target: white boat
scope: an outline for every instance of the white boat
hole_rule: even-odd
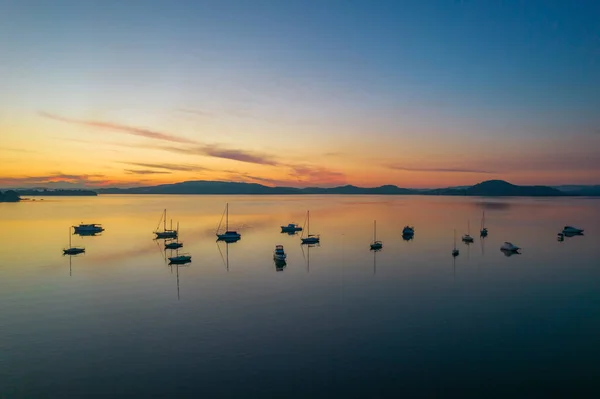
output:
[[[285,232],[287,233],[300,231],[304,230],[299,225],[292,223],[291,223],[286,226],[281,226],[281,231],[282,233]]]
[[[383,246],[382,241],[378,241],[376,238],[376,221],[374,221],[374,236],[373,241],[370,245],[370,249],[373,250],[378,250],[382,249]]]
[[[482,220],[481,221],[481,225],[480,236],[483,237],[487,237],[488,233],[488,231],[486,227],[485,226],[485,212],[483,212]]]
[[[273,255],[274,260],[277,261],[285,261],[287,256],[284,251],[283,245],[276,245]]]
[[[459,255],[459,251],[456,246],[456,230],[454,230],[454,247],[452,251],[452,256],[455,257]]]
[[[302,234],[301,239],[302,244],[315,244],[320,242],[320,236],[318,235],[310,234],[310,214],[308,210],[306,219],[307,225],[307,235],[308,236],[304,237],[304,229]]]
[[[469,243],[473,243],[474,241],[473,237],[470,236],[470,223],[468,220],[468,233],[464,235],[463,234],[462,241],[468,244]]]
[[[171,223],[171,228],[169,229],[166,228],[167,211],[165,208],[163,213],[164,214],[162,214],[156,229],[153,234],[155,234],[157,239],[177,238],[177,230],[173,230],[172,227],[172,220]],[[163,222],[163,231],[158,230],[160,225],[161,221]]]
[[[69,247],[64,249],[63,250],[63,254],[66,255],[75,255],[80,254],[85,252],[85,248],[81,247],[72,247],[71,240],[71,227],[69,227]]]
[[[225,231],[221,234],[219,233],[223,219],[223,215],[217,229],[216,235],[218,240],[227,241],[231,242],[232,241],[236,241],[241,238],[241,234],[236,231],[229,230],[228,221],[228,204],[227,202],[224,213],[224,216],[226,220]]]
[[[500,249],[503,251],[516,252],[520,250],[520,247],[516,246],[513,244],[509,242],[504,242]]]
[[[75,233],[84,235],[87,234],[94,234],[99,233],[104,231],[104,229],[101,224],[83,224],[83,223],[78,226],[73,226],[74,230]]]
[[[565,226],[562,231],[565,234],[572,234],[574,235],[581,234],[585,231],[583,229],[579,229],[571,226]]]
[[[415,231],[413,226],[408,226],[408,225],[404,227],[402,233],[403,236],[410,236],[414,235]]]

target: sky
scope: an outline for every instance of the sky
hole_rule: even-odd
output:
[[[124,187],[201,180],[240,181],[300,187],[345,185],[372,186],[394,184],[403,187],[447,187],[501,178],[516,184],[600,184],[600,2],[591,0],[540,1],[410,0],[397,1],[327,0],[232,0],[182,1],[0,0],[0,187]]]

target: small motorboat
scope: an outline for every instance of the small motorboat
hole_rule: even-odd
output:
[[[276,245],[273,255],[274,260],[277,261],[285,261],[287,256],[284,251],[283,245]]]
[[[104,231],[104,228],[99,224],[83,224],[83,223],[78,226],[73,226],[75,234],[88,235],[99,233]]]
[[[302,227],[296,224],[292,223],[291,223],[286,226],[281,226],[281,232],[284,233],[291,233],[299,231],[302,231],[303,229]]]
[[[504,242],[500,249],[503,251],[516,252],[518,252],[521,248],[509,242]]]
[[[403,236],[410,236],[414,235],[415,231],[414,227],[412,226],[408,226],[408,225],[404,227],[402,233]]]
[[[584,230],[583,229],[579,229],[571,226],[565,226],[562,231],[565,235],[578,235],[583,234]]]

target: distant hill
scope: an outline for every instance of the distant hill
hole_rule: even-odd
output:
[[[571,195],[586,196],[600,196],[600,185],[565,185],[559,186],[552,187]]]
[[[500,180],[491,180],[482,182],[472,186],[424,190],[401,188],[394,185],[386,185],[378,187],[366,188],[350,185],[328,188],[311,187],[305,188],[281,187],[270,187],[254,183],[207,181],[187,181],[178,183],[125,189],[111,188],[96,190],[101,194],[194,194],[229,195],[273,195],[304,194],[377,195],[450,195],[455,196],[459,195],[466,196],[557,196],[580,195],[575,193],[561,191],[555,188],[544,186],[519,186]]]

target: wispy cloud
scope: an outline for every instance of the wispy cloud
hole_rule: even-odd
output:
[[[205,117],[214,117],[215,115],[216,114],[210,111],[195,109],[190,109],[178,108],[177,111],[190,114],[193,114]]]
[[[181,164],[159,163],[153,163],[131,162],[120,162],[120,163],[133,166],[154,169],[158,169],[170,171],[183,171],[187,172],[192,171],[207,171],[212,169],[210,169],[202,166],[190,164]],[[157,173],[162,173],[160,172],[154,172]]]
[[[38,151],[26,149],[21,149],[17,148],[7,147],[0,146],[0,151],[12,152],[23,153],[39,153]]]
[[[385,166],[391,169],[404,171],[421,172],[427,172],[450,173],[464,173],[487,174],[492,174],[497,172],[488,170],[466,168],[456,167],[409,167],[398,164],[387,164]]]
[[[322,166],[306,165],[288,165],[291,169],[290,177],[302,185],[313,185],[317,186],[322,185],[338,185],[347,183],[347,178],[344,173],[332,170]]]
[[[81,187],[98,185],[102,185],[112,182],[106,179],[104,175],[98,174],[65,174],[59,172],[45,175],[14,177],[4,177],[0,178],[0,185],[6,187],[23,187],[23,188],[43,185],[48,186],[75,187]]]
[[[99,128],[106,129],[126,134],[148,138],[152,139],[185,144],[199,144],[194,140],[189,139],[177,136],[171,134],[154,131],[147,129],[128,126],[114,123],[88,120],[81,120],[64,117],[45,112],[39,112],[40,116],[51,119],[67,123],[75,124]]]
[[[163,146],[153,146],[149,148],[164,150],[180,154],[204,156],[208,156],[216,158],[227,159],[241,162],[265,165],[276,166],[280,165],[275,156],[268,154],[258,152],[236,149],[227,148],[217,145],[198,145],[200,146],[185,147]]]
[[[170,174],[173,172],[166,171],[162,171],[143,169],[139,170],[131,169],[124,169],[125,173],[129,174],[144,175],[165,174]]]

